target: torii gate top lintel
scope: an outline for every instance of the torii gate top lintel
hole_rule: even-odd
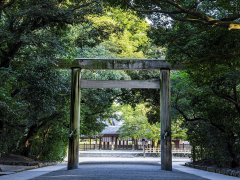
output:
[[[69,69],[73,67],[78,67],[82,69],[93,69],[98,70],[96,69],[109,70],[155,70],[166,69],[175,70],[184,69],[184,65],[183,64],[179,64],[172,67],[166,60],[162,59],[107,59],[87,58],[76,58],[76,59],[70,62],[64,60],[58,59],[55,60],[56,67],[54,68],[59,69]]]

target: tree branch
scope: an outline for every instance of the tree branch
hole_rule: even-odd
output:
[[[197,121],[203,121],[208,122],[206,121],[210,122],[210,124],[218,129],[222,132],[225,132],[225,129],[219,125],[218,125],[210,120],[209,119],[201,118],[195,118],[191,119],[186,116],[182,110],[178,107],[177,102],[178,98],[178,94],[177,93],[177,98],[176,98],[174,107],[176,108],[179,113],[183,116],[185,120],[190,122]]]
[[[238,86],[234,85],[233,89],[234,97],[235,101],[236,99],[236,105],[235,105],[238,112],[240,115],[240,106],[237,92],[237,87]]]
[[[180,36],[173,38],[167,38],[167,40],[175,40],[179,38],[188,36],[196,34],[199,34],[206,31],[216,28],[218,26],[212,26],[214,27],[207,28],[203,30],[197,32],[184,34]]]
[[[240,53],[235,54],[231,55],[233,53],[237,50],[240,49],[240,46],[238,46],[232,50],[227,54],[220,55],[218,54],[212,54],[208,56],[204,57],[194,61],[194,63],[203,61],[210,58],[221,57],[226,57],[226,61],[227,60],[230,58],[239,57]],[[184,63],[187,64],[193,64],[191,63]]]
[[[212,92],[213,90],[214,94],[221,98],[222,98],[234,104],[235,105],[237,105],[237,103],[235,99],[230,96],[221,94],[219,93],[212,87]]]
[[[127,5],[134,10],[140,12],[148,13],[151,12],[157,12],[167,14],[178,14],[183,12],[181,11],[168,11],[156,9],[150,10],[143,10],[136,8],[128,2],[126,1],[128,0],[124,0]]]
[[[214,25],[226,27],[229,27],[229,31],[231,29],[240,29],[240,27],[239,23],[233,23],[231,22],[239,18],[240,18],[240,14],[235,15],[230,17],[223,18],[219,20],[216,20],[204,14],[197,11],[192,10],[193,8],[188,9],[183,7],[177,2],[169,0],[159,0],[157,3],[156,0],[152,0],[155,4],[161,8],[162,9],[156,9],[158,8],[152,9],[141,9],[137,8],[126,0],[124,0],[127,5],[132,9],[137,12],[150,13],[156,12],[166,14],[168,15],[175,20],[180,21],[184,21],[188,22],[199,23],[207,25]],[[164,8],[164,6],[159,2],[166,3],[169,7],[169,5],[174,7],[178,9],[178,10],[173,11],[169,11]],[[184,14],[191,15],[196,18],[187,18],[177,17],[178,14]],[[202,0],[195,4],[196,7],[200,2],[205,1],[203,0]]]

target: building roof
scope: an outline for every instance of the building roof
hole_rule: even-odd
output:
[[[103,131],[102,130],[101,134],[120,134],[116,132],[119,128],[123,125],[124,121],[117,121],[114,119],[110,119],[112,120],[114,125],[109,124],[111,123],[106,122],[105,124],[107,125]]]

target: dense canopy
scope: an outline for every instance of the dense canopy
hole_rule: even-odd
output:
[[[0,7],[0,152],[15,153],[27,156],[31,155],[38,159],[55,161],[60,160],[66,155],[66,151],[68,139],[70,92],[70,71],[54,69],[54,58],[61,58],[69,62],[76,58],[106,58],[165,59],[173,64],[185,63],[186,71],[171,71],[172,137],[177,138],[188,139],[193,146],[197,148],[195,158],[200,159],[206,159],[210,162],[222,166],[234,167],[239,165],[240,159],[239,131],[240,127],[240,6],[239,0],[130,0],[0,0]],[[81,106],[81,134],[91,137],[96,136],[104,129],[105,121],[111,122],[111,118],[127,120],[122,130],[124,136],[136,136],[145,135],[154,139],[158,139],[160,113],[159,90],[119,89],[83,89],[82,93]],[[98,71],[82,70],[82,78],[93,80],[145,80],[152,79],[159,80],[159,71]],[[139,130],[129,134],[127,131],[133,130],[138,123]],[[124,114],[120,117],[116,114],[120,111]]]

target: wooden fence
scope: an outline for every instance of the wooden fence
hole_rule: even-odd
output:
[[[178,147],[180,148],[172,148],[172,153],[191,153],[191,147],[192,149],[191,145],[187,144],[183,145],[185,144],[179,144],[182,145]],[[161,153],[161,147],[157,147],[159,148],[145,148],[145,153]]]

